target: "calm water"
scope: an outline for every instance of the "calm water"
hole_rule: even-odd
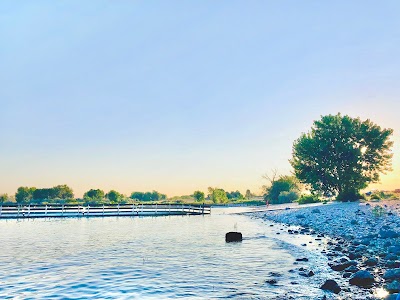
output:
[[[322,257],[297,245],[305,241],[282,235],[278,236],[284,240],[291,238],[289,244],[275,238],[278,228],[242,215],[230,214],[233,209],[214,209],[211,216],[139,217],[101,218],[14,220],[0,220],[0,298],[30,299],[57,298],[82,299],[140,299],[193,298],[197,299],[224,298],[254,299],[263,298],[283,299],[286,292],[298,299],[312,299],[323,294],[314,282],[323,277]],[[308,256],[317,275],[310,279],[288,271],[299,266],[293,266],[295,258]],[[224,240],[225,233],[234,229],[235,224],[245,237],[243,243],[226,244]],[[265,281],[277,277],[278,283],[274,286]],[[270,272],[279,272],[278,277]]]

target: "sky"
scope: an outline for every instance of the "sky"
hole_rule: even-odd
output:
[[[19,186],[49,187],[60,184],[69,184],[78,197],[91,188],[115,189],[123,193],[157,190],[169,196],[191,194],[195,190],[206,191],[209,186],[233,190],[260,192],[263,182],[262,175],[276,168],[280,174],[289,174],[292,170],[289,163],[294,140],[311,128],[313,121],[324,115],[339,113],[371,120],[382,127],[394,129],[393,170],[369,188],[388,189],[400,188],[400,54],[400,3],[396,1],[173,1],[49,1],[2,1],[0,8],[0,193],[14,194]]]

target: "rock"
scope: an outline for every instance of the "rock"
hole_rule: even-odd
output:
[[[241,242],[242,240],[242,233],[238,232],[228,232],[227,234],[226,232],[225,241],[228,242]]]
[[[395,254],[400,255],[400,245],[394,245],[389,247],[388,248],[388,252],[391,253]]]
[[[390,281],[395,280],[400,280],[400,268],[396,268],[394,269],[390,269],[386,270],[385,274],[383,275],[383,279]]]
[[[400,294],[392,294],[390,295],[389,295],[385,298],[383,299],[388,300],[400,300]]]
[[[359,242],[363,245],[368,246],[370,243],[370,238],[365,238],[363,239]]]
[[[314,272],[310,270],[311,271],[304,270],[306,271],[300,272],[299,271],[299,275],[305,277],[311,277],[315,275],[315,274]]]
[[[337,281],[331,280],[326,280],[324,284],[320,287],[323,291],[324,290],[330,291],[336,294],[338,294],[341,290],[340,286],[335,282]]]
[[[275,279],[267,279],[265,282],[269,284],[273,285],[277,284],[277,280]]]
[[[361,270],[357,272],[350,278],[349,283],[353,285],[355,285],[363,287],[370,287],[375,281],[374,276],[369,272],[365,270]]]
[[[386,290],[390,293],[395,293],[400,292],[400,282],[396,280],[394,280],[394,281],[390,283],[385,286]]]
[[[342,277],[344,278],[348,278],[351,277],[352,273],[348,272],[344,272],[346,273],[343,273]]]
[[[299,258],[295,260],[299,262],[301,261],[304,261],[305,262],[309,261],[308,258]]]
[[[348,253],[348,257],[352,260],[362,257],[362,255],[360,253],[350,252]]]
[[[376,266],[378,264],[378,260],[375,258],[369,258],[369,259],[365,261],[365,264],[368,266]]]
[[[400,263],[399,261],[387,261],[385,264],[385,266],[387,269],[398,268],[400,267],[400,264],[397,263]]]
[[[386,239],[387,238],[395,238],[399,237],[399,234],[396,232],[392,230],[383,230],[382,228],[379,232],[379,236],[382,238]]]
[[[356,267],[357,266],[352,265],[345,269],[346,272],[354,273],[360,270]]]
[[[393,261],[397,260],[398,257],[396,257],[398,256],[391,253],[390,253],[386,255],[385,258],[387,260]]]
[[[340,258],[335,260],[331,263],[329,265],[333,271],[342,271],[352,265],[356,266],[357,264],[357,262],[353,260],[349,260],[348,258],[344,257]]]

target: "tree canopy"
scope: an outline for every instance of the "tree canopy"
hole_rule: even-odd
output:
[[[204,192],[199,191],[195,191],[193,195],[193,196],[196,200],[196,201],[200,202],[205,200],[205,196]]]
[[[91,189],[85,193],[83,197],[86,203],[87,202],[99,202],[105,198],[105,194],[103,190],[97,189]]]
[[[321,193],[327,196],[336,196],[342,200],[356,200],[361,189],[366,188],[368,184],[378,182],[381,173],[391,170],[391,161],[392,157],[391,148],[393,143],[390,139],[393,129],[383,129],[369,120],[362,121],[358,118],[352,118],[346,115],[337,114],[324,116],[320,120],[314,121],[311,131],[303,134],[294,142],[292,152],[293,156],[290,162],[295,172],[296,177],[303,183],[308,184],[314,192]]]
[[[166,199],[168,197],[164,194],[162,194],[156,191],[151,191],[153,192],[132,192],[130,198],[135,200],[142,201],[157,201]]]
[[[222,189],[209,187],[208,190],[209,194],[208,196],[210,200],[211,200],[215,203],[224,203],[228,202],[228,198],[226,192]]]
[[[122,194],[114,190],[111,190],[106,194],[106,198],[109,199],[110,203],[114,204],[119,203],[121,202],[124,197]]]

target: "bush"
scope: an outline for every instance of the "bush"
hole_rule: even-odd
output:
[[[373,194],[370,199],[372,200],[373,199],[379,200],[382,198],[377,194]]]
[[[336,201],[348,202],[348,201],[352,202],[357,201],[363,199],[365,200],[365,196],[355,192],[342,192],[344,193],[339,193],[337,197],[336,196]]]
[[[301,204],[317,203],[321,201],[320,200],[317,195],[303,195],[298,199],[298,203]]]
[[[283,191],[282,193],[281,191],[278,197],[278,204],[286,203],[290,203],[298,199],[299,197],[299,196],[296,192],[292,191],[286,192],[288,191]]]

